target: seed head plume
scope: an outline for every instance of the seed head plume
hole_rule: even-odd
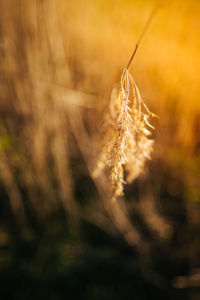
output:
[[[153,11],[135,48],[127,66],[123,71],[119,87],[113,89],[111,96],[109,110],[105,117],[102,129],[101,142],[101,151],[94,170],[93,176],[97,177],[105,170],[108,175],[110,188],[112,193],[112,198],[113,200],[123,195],[123,185],[124,183],[133,181],[142,171],[146,160],[151,158],[151,154],[153,147],[153,140],[148,137],[152,134],[150,130],[154,128],[150,123],[150,118],[155,116],[147,107],[143,101],[137,86],[132,76],[128,70],[132,62],[138,48],[139,44],[151,21],[155,11]],[[125,171],[127,172],[126,181],[124,175]]]

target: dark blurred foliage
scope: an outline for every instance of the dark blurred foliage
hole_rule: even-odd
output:
[[[1,266],[0,270],[1,282],[1,299],[42,299],[46,298],[53,299],[183,299],[188,299],[197,292],[197,288],[176,289],[172,286],[172,282],[177,275],[188,275],[191,267],[189,248],[195,246],[194,237],[191,241],[192,234],[187,223],[187,211],[181,197],[170,198],[163,185],[162,198],[165,203],[163,209],[167,219],[173,224],[174,232],[169,240],[157,240],[156,236],[145,223],[141,215],[136,213],[132,216],[134,224],[142,234],[145,240],[149,241],[151,246],[147,253],[141,253],[134,248],[129,246],[120,235],[112,236],[93,224],[81,218],[79,228],[73,228],[67,224],[67,220],[62,210],[52,213],[42,223],[27,206],[28,224],[22,228],[17,225],[11,213],[5,191],[1,188],[2,201],[1,220],[1,227],[3,231],[1,238]],[[193,236],[198,238],[197,233],[193,232]],[[136,200],[139,193],[135,193]],[[23,201],[28,202],[27,197]]]

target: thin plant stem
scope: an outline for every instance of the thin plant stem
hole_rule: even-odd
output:
[[[138,41],[135,46],[134,50],[126,67],[127,71],[128,70],[133,60],[140,45],[142,40],[148,29],[154,16],[158,9],[158,4],[152,12],[148,20],[147,21],[145,26],[138,40]]]

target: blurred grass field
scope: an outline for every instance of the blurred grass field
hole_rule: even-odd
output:
[[[137,53],[130,70],[148,107],[160,117],[154,120],[155,130],[153,134],[155,145],[152,160],[147,163],[143,174],[131,184],[125,186],[125,199],[122,206],[114,207],[101,193],[90,175],[90,164],[96,153],[95,143],[104,110],[108,108],[111,90],[120,79],[121,74],[129,59],[148,18],[157,2],[144,0],[102,0],[68,1],[42,0],[23,1],[1,0],[0,5],[0,194],[1,201],[0,220],[0,299],[57,299],[118,300],[133,299],[185,299],[198,300],[200,296],[199,270],[200,266],[200,141],[200,71],[200,36],[200,2],[193,0],[162,1]]]

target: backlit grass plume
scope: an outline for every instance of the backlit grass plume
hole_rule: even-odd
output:
[[[109,176],[109,181],[111,188],[113,199],[119,196],[123,195],[123,185],[125,181],[124,175],[125,169],[127,174],[126,179],[127,183],[133,180],[142,172],[146,159],[150,159],[153,146],[153,140],[150,139],[151,131],[150,131],[153,127],[150,123],[149,118],[155,115],[149,111],[142,99],[133,78],[126,67],[121,76],[120,88],[113,90],[111,97],[109,111],[106,115],[103,127],[103,134],[102,139],[103,147],[93,175],[98,176],[105,168]]]
[[[155,11],[154,11],[150,17],[137,44],[127,66],[123,71],[119,87],[113,89],[111,96],[109,110],[105,117],[101,139],[102,148],[94,172],[93,176],[99,176],[101,172],[105,170],[108,173],[109,183],[113,199],[123,195],[123,185],[124,183],[133,181],[142,171],[146,160],[151,158],[151,154],[153,147],[153,140],[150,138],[151,132],[150,130],[154,128],[150,123],[150,118],[155,116],[147,107],[143,101],[137,86],[132,76],[128,70],[137,50],[141,40],[149,25]]]

